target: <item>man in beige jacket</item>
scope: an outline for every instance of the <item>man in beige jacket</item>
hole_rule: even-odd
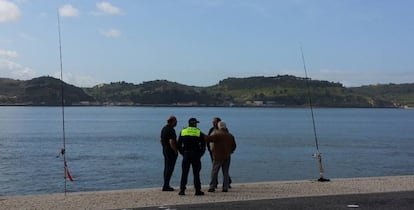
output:
[[[218,183],[217,178],[218,180],[218,173],[221,167],[223,174],[223,186],[222,191],[227,193],[229,186],[229,171],[231,155],[236,149],[236,144],[234,136],[228,131],[225,121],[219,121],[218,126],[219,130],[212,135],[208,137],[207,142],[214,142],[214,148],[212,151],[213,161],[213,165],[211,175],[211,180],[210,185],[209,192],[215,192],[215,183]]]

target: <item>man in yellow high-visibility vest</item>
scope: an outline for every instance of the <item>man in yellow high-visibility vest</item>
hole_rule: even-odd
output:
[[[199,122],[196,118],[190,118],[188,122],[189,126],[183,129],[180,133],[178,140],[177,146],[180,153],[183,157],[182,164],[182,172],[179,195],[185,195],[186,186],[190,167],[191,165],[193,169],[193,174],[195,191],[195,195],[205,195],[201,190],[200,172],[201,168],[201,158],[204,154],[206,149],[205,136],[197,126]]]

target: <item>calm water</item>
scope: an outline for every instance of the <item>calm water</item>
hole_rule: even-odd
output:
[[[76,181],[68,184],[68,191],[88,191],[156,187],[160,187],[162,183],[163,162],[159,137],[160,130],[169,115],[176,115],[179,121],[176,128],[177,132],[186,125],[189,117],[197,117],[201,122],[198,126],[206,133],[211,126],[211,121],[214,116],[220,116],[226,121],[231,132],[235,135],[238,146],[232,158],[231,173],[234,182],[250,182],[307,179],[315,179],[319,176],[317,162],[311,155],[316,151],[311,118],[309,109],[291,108],[171,108],[149,107],[66,107],[66,126],[67,156],[69,168]],[[326,178],[337,178],[398,175],[414,175],[414,110],[388,109],[314,109],[319,143],[319,149],[322,153]],[[62,147],[62,130],[61,107],[0,107],[0,196],[50,193],[63,192],[64,183],[62,158],[57,158]],[[203,157],[202,184],[208,184],[211,164],[207,154]],[[172,180],[172,185],[177,186],[181,175],[181,157],[179,157]],[[192,184],[192,174],[188,181]]]

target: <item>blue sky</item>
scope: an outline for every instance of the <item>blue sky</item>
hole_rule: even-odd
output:
[[[57,15],[59,10],[60,16],[64,80],[77,86],[88,87],[102,83],[125,81],[137,84],[158,79],[164,79],[188,85],[203,86],[213,85],[228,77],[271,76],[286,74],[304,77],[303,65],[299,46],[303,47],[309,78],[340,82],[347,87],[383,83],[414,83],[414,1],[408,0],[206,0],[119,0],[105,1],[83,0],[0,0],[0,77],[24,79],[48,75],[60,78],[59,49]]]

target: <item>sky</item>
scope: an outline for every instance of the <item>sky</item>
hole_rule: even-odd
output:
[[[61,45],[63,80],[78,87],[91,87],[98,84],[122,81],[138,84],[146,81],[167,80],[193,86],[211,86],[228,77],[274,76],[287,74],[305,78],[304,65],[310,78],[341,83],[347,87],[375,84],[402,83],[414,83],[414,1],[410,0],[205,0],[109,0],[102,1],[90,0],[0,0],[0,77],[25,80],[41,76],[53,76],[60,79],[60,49]],[[60,21],[61,42],[59,46],[59,23]],[[306,60],[302,62],[301,49]]]

